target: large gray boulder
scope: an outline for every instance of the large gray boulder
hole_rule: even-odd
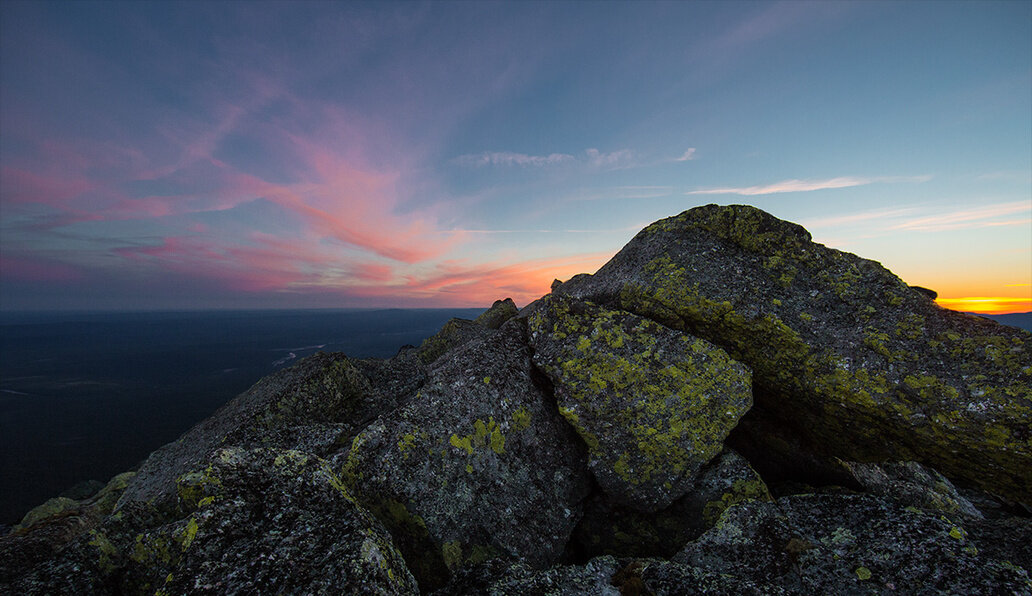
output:
[[[814,243],[804,228],[778,219],[754,207],[708,205],[654,223],[642,231],[594,275],[576,277],[556,288],[557,293],[626,310],[712,341],[752,368],[756,401],[819,448],[843,459],[858,461],[911,460],[929,464],[949,476],[1025,503],[1032,503],[1032,334],[984,319],[943,309],[876,263]]]
[[[712,343],[667,328],[644,318],[560,296],[550,296],[542,301],[528,320],[534,363],[551,379],[559,411],[581,436],[589,450],[589,467],[600,486],[614,501],[648,512],[663,509],[686,493],[699,469],[720,452],[725,438],[752,404],[749,370]]]
[[[390,596],[418,593],[417,585],[384,527],[353,499],[327,461],[298,451],[261,448],[250,450],[233,448],[216,450],[207,466],[182,476],[177,484],[184,513],[179,516],[153,515],[146,504],[133,502],[98,528],[83,535],[51,559],[25,571],[11,583],[12,593],[40,595],[65,594],[375,594]]]
[[[547,390],[547,381],[539,377],[532,366],[521,321],[512,321],[485,340],[475,341],[449,353],[448,361],[438,364],[427,383],[409,404],[382,417],[354,438],[351,450],[342,461],[343,475],[359,499],[387,524],[423,590],[439,587],[447,581],[452,570],[497,556],[525,559],[534,568],[547,567],[558,560],[580,515],[580,502],[589,491],[584,446],[560,416]]]

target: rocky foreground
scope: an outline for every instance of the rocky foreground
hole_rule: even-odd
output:
[[[34,510],[0,543],[0,592],[15,594],[936,594],[1032,594],[1032,334],[936,306],[927,290],[909,287],[879,264],[813,243],[805,229],[750,207],[709,205],[660,221],[643,230],[599,272],[553,285],[552,293],[518,311],[512,300],[499,301],[475,321],[453,320],[419,347],[405,346],[390,360],[353,360],[342,354],[319,354],[262,380],[187,433],[87,499],[55,498]]]

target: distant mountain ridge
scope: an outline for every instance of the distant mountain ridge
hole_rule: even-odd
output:
[[[987,314],[971,313],[994,320],[1002,324],[1026,330],[1032,333],[1032,311],[1021,313],[1014,313],[994,315]]]

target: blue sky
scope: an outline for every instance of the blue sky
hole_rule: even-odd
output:
[[[1025,2],[621,3],[75,3],[7,2],[0,6],[0,309],[52,308],[105,309],[413,306],[481,306],[506,295],[522,304],[548,291],[550,280],[596,269],[647,223],[705,203],[748,203],[807,226],[817,241],[880,261],[909,282],[938,289],[947,306],[984,311],[1032,310],[1032,4]]]

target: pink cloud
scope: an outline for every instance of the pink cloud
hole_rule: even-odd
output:
[[[3,190],[4,202],[8,204],[20,204],[33,203],[51,206],[64,206],[72,199],[98,187],[95,182],[74,173],[64,173],[53,172],[42,174],[20,168],[4,166],[0,171],[2,175],[0,185]]]
[[[435,273],[424,277],[412,276],[406,280],[405,289],[415,296],[420,296],[442,305],[472,305],[489,304],[494,300],[508,296],[522,304],[532,301],[549,292],[553,279],[567,279],[579,273],[594,272],[607,260],[612,257],[612,253],[587,253],[554,258],[531,260],[506,264],[477,264],[452,261],[439,265]]]
[[[395,272],[391,266],[379,264],[370,264],[358,264],[351,267],[351,274],[354,278],[363,282],[372,283],[381,283],[391,281],[395,279]]]

